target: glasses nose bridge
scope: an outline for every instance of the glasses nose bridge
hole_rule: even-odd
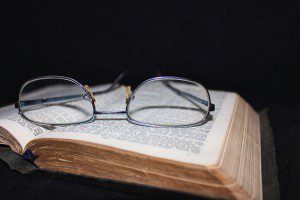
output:
[[[108,111],[110,112],[102,111],[97,111],[96,108],[96,101],[92,92],[89,86],[88,85],[84,85],[84,86],[87,90],[91,96],[92,97],[92,101],[95,109],[94,112],[95,115],[108,114],[126,114],[127,112],[126,110],[118,111]],[[126,106],[126,108],[130,100],[132,93],[131,86],[129,85],[127,86],[126,87],[125,100]]]

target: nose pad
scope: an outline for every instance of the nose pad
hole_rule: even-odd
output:
[[[84,86],[90,95],[91,97],[91,101],[94,107],[96,106],[96,101],[92,92],[89,86],[88,85],[84,85]]]
[[[130,103],[129,102],[130,97],[132,93],[131,90],[131,86],[126,86],[126,104]]]

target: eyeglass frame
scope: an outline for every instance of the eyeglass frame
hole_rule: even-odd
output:
[[[114,114],[126,114],[126,120],[133,124],[150,127],[157,128],[164,128],[168,127],[177,128],[184,128],[197,126],[202,125],[207,121],[209,116],[210,112],[215,110],[215,105],[211,101],[210,95],[207,89],[201,84],[199,82],[188,79],[175,76],[159,76],[147,79],[141,83],[135,88],[133,92],[131,91],[130,86],[126,86],[126,97],[125,101],[126,103],[126,107],[125,111],[114,111],[108,112],[102,111],[97,111],[96,106],[96,101],[93,94],[109,92],[114,89],[117,84],[119,84],[120,80],[123,78],[124,74],[120,74],[110,87],[102,91],[92,92],[88,85],[84,85],[72,78],[64,76],[51,75],[45,76],[41,76],[33,78],[27,81],[21,86],[18,97],[18,100],[15,104],[15,108],[17,108],[20,115],[27,120],[41,126],[57,126],[74,125],[84,123],[88,123],[94,121],[97,115]],[[148,123],[142,122],[132,119],[128,113],[130,103],[133,99],[136,92],[139,88],[147,83],[155,81],[159,81],[162,80],[182,81],[195,84],[198,86],[203,88],[208,98],[206,103],[208,107],[207,112],[203,119],[198,122],[192,124],[180,125],[159,125]],[[25,116],[21,109],[21,101],[20,101],[23,90],[27,85],[35,81],[44,80],[44,79],[63,80],[71,82],[75,84],[81,88],[85,93],[88,97],[93,109],[93,114],[91,118],[87,120],[79,122],[67,123],[58,124],[60,123],[53,124],[38,122],[32,120]],[[199,99],[203,102],[205,100]]]

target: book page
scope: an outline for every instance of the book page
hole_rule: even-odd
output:
[[[16,109],[11,114],[1,118],[8,120],[12,123],[8,128],[13,128],[17,127],[15,123],[21,125],[27,131],[22,131],[22,136],[18,135],[17,139],[22,139],[24,145],[32,139],[41,138],[55,138],[79,140],[105,145],[151,156],[189,163],[206,165],[215,163],[222,150],[222,144],[225,139],[228,127],[232,116],[237,95],[234,93],[218,91],[210,91],[211,100],[216,106],[215,111],[211,112],[210,120],[200,126],[185,128],[155,128],[137,125],[128,122],[125,114],[117,115],[98,115],[94,121],[77,125],[60,126],[56,126],[51,131],[43,127],[35,125],[25,120],[17,114]],[[125,87],[121,87],[111,92],[95,96],[96,100],[96,108],[100,111],[120,111],[125,110]],[[92,88],[93,91],[101,89],[101,86]],[[69,113],[63,113],[57,113],[66,117]],[[0,121],[0,127],[4,123]],[[28,135],[25,139],[24,140],[24,135]]]
[[[14,105],[10,105],[0,108],[0,126],[2,127],[12,134],[21,145],[22,148],[24,149],[28,142],[39,137],[41,135],[49,132],[54,127],[50,127],[37,125],[25,119],[18,113],[18,109],[15,108]],[[59,93],[65,91],[58,86],[54,87],[46,87],[41,90],[37,90],[32,94],[27,95],[33,98],[37,96],[41,96],[44,94],[50,94],[57,93],[57,95],[62,95]],[[104,90],[110,86],[110,84],[104,84],[100,86],[95,87],[96,91],[100,91]],[[65,116],[71,115],[70,113],[63,113],[56,110],[58,116],[62,116],[66,114]],[[104,100],[102,103],[107,104]],[[109,98],[112,100],[114,98]]]
[[[209,121],[202,125],[188,128],[155,128],[137,125],[128,122],[125,115],[100,115],[91,123],[76,125],[57,127],[50,132],[40,136],[44,138],[63,138],[87,141],[139,153],[162,158],[170,159],[182,162],[197,164],[214,164],[218,161],[218,157],[222,150],[228,127],[230,123],[233,114],[235,102],[238,95],[234,93],[210,90],[211,100],[216,106],[215,111],[211,112],[211,116]],[[116,111],[125,110],[125,88],[121,88],[110,94],[95,96],[97,104],[97,109],[101,111]]]
[[[22,149],[24,149],[27,143],[36,138],[41,134],[48,132],[49,132],[49,130],[41,126],[36,125],[28,121],[22,117],[18,114],[18,110],[13,106],[15,105],[10,105],[0,109],[0,126],[2,127],[12,134],[15,138],[21,145]]]

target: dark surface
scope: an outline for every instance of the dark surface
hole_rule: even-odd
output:
[[[154,75],[157,69],[164,75],[175,75],[193,79],[201,82],[209,88],[235,91],[242,95],[257,110],[268,108],[273,129],[281,193],[282,199],[299,199],[299,177],[299,152],[299,135],[295,135],[299,128],[299,77],[300,57],[299,3],[295,1],[284,2],[260,1],[250,3],[227,1],[142,1],[125,1],[105,3],[101,2],[91,3],[60,3],[42,4],[37,2],[33,4],[13,3],[1,7],[1,55],[0,106],[16,101],[18,89],[24,81],[35,76],[54,74],[70,76],[84,83],[97,84],[112,81],[117,74],[125,69],[132,71],[126,82],[134,84]],[[0,184],[1,196],[20,198],[59,198],[63,199],[74,198],[95,198],[134,199],[134,196],[86,185],[66,182],[38,176],[22,175],[10,170],[4,163],[0,163]]]

